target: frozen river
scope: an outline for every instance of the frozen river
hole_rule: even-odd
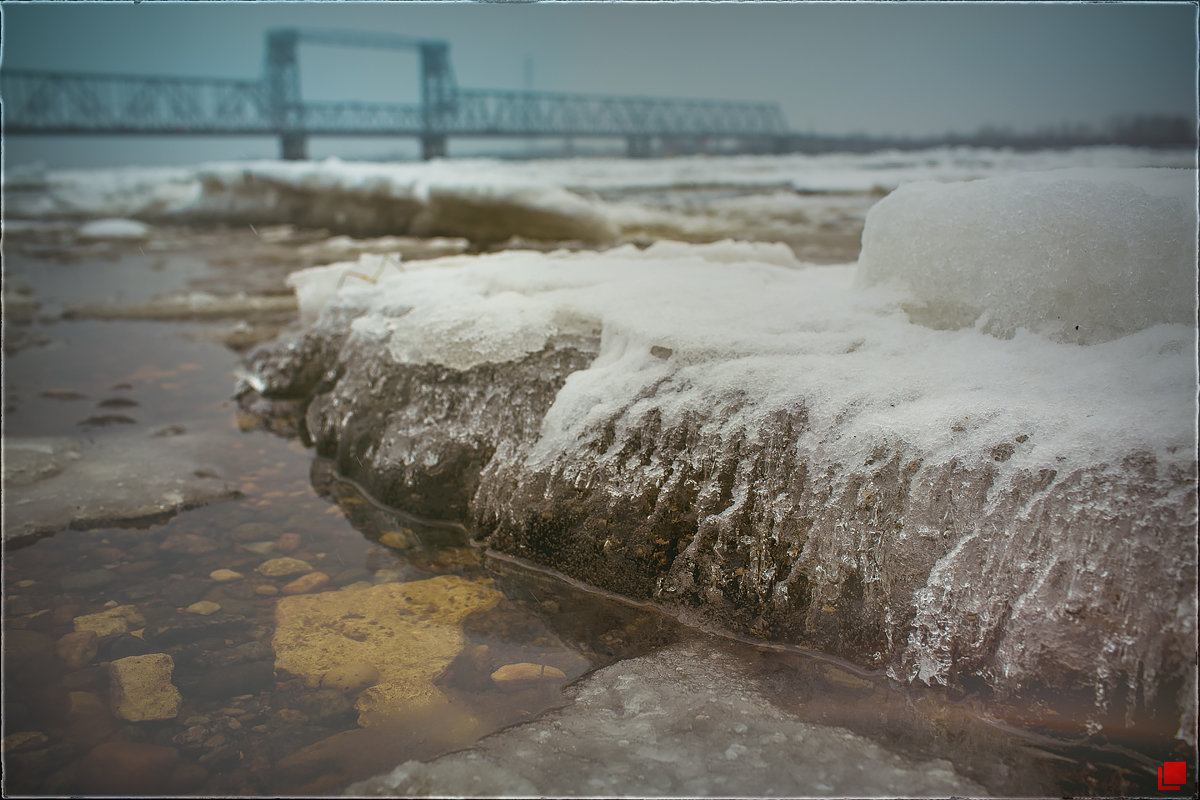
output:
[[[1053,355],[1036,371],[1113,385],[1111,375],[1077,365],[1073,353],[1133,359],[1146,386],[1164,386],[1163,413],[1127,427],[1124,441],[1164,451],[1193,434],[1171,415],[1179,364],[1193,363],[1194,315],[1139,333],[1139,306],[1064,341],[1065,330],[1012,336],[1030,305],[996,308],[964,332],[880,320],[850,284],[869,212],[898,186],[915,180],[968,181],[1060,167],[1194,167],[1192,154],[1100,150],[1027,155],[962,150],[870,156],[428,164],[241,164],[112,173],[28,173],[5,189],[5,789],[12,794],[262,795],[1007,796],[1149,793],[1162,760],[1186,760],[1195,774],[1194,725],[1177,703],[1194,683],[1151,703],[1130,704],[1132,725],[1095,714],[1091,695],[1059,697],[1044,704],[955,681],[954,657],[915,642],[874,658],[850,592],[815,600],[806,640],[762,610],[758,627],[728,599],[801,584],[752,560],[710,562],[747,582],[704,606],[637,589],[637,571],[620,560],[642,540],[609,533],[594,557],[616,566],[595,581],[570,572],[590,564],[538,549],[528,529],[505,534],[530,490],[502,459],[473,467],[482,490],[467,501],[451,481],[395,478],[386,464],[436,459],[420,442],[398,441],[424,424],[428,441],[458,436],[446,423],[416,422],[384,433],[345,421],[393,390],[385,374],[371,391],[343,382],[379,361],[363,344],[327,376],[326,399],[271,397],[269,381],[318,382],[303,349],[347,333],[380,342],[397,364],[444,370],[425,384],[407,377],[413,413],[432,418],[471,395],[437,395],[439,388],[533,353],[564,360],[537,364],[527,380],[495,375],[496,402],[517,410],[551,384],[538,451],[502,430],[481,448],[570,477],[582,491],[596,478],[568,457],[613,415],[610,449],[587,457],[599,469],[620,451],[630,480],[665,487],[671,471],[702,461],[710,442],[698,426],[695,440],[675,451],[620,448],[635,415],[654,412],[666,440],[674,407],[683,418],[716,396],[706,386],[766,387],[758,401],[768,418],[799,396],[792,380],[822,365],[808,424],[819,431],[822,398],[860,410],[853,432],[869,436],[876,424],[863,409],[901,405],[891,419],[932,464],[941,440],[940,363],[1018,348]],[[988,363],[968,376],[975,383],[953,398],[989,409],[988,425],[964,431],[983,440],[1052,384],[1032,373],[1028,393],[1003,394],[1004,376],[988,377]],[[1084,466],[1093,451],[1061,443],[1094,438],[1111,406],[1098,401],[1081,419],[1019,420],[1040,446]],[[968,605],[969,616],[987,616],[985,596],[973,597],[945,568],[920,589],[914,629],[940,612],[936,589]],[[875,212],[892,252],[897,229],[917,238],[938,194]],[[866,369],[927,347],[930,363],[887,376],[841,369],[828,353],[856,353]],[[510,538],[483,541],[480,509],[498,508],[494,529]],[[923,297],[956,298],[949,267]],[[765,472],[748,478],[743,514],[753,511],[755,485],[774,486]],[[281,351],[274,339],[307,329],[308,344]],[[738,530],[718,534],[714,552],[736,554]],[[1170,637],[1144,651],[1171,670]],[[762,291],[757,313],[738,304],[746,292]],[[1001,457],[1015,469],[1039,451]],[[1010,664],[1027,669],[1024,653],[1004,650]]]

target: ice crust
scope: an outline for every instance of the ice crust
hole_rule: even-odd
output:
[[[739,661],[722,651],[692,644],[674,646],[597,671],[568,690],[573,704],[484,739],[477,746],[424,763],[409,760],[390,773],[348,787],[350,796],[649,797],[986,796],[987,789],[957,773],[944,759],[919,761],[900,756],[849,730],[806,723],[773,705]]]
[[[594,421],[616,413],[660,381],[671,380],[671,395],[657,398],[653,407],[667,425],[708,408],[712,399],[752,393],[753,407],[725,425],[750,426],[782,408],[803,403],[812,429],[804,441],[838,443],[839,458],[866,454],[880,439],[908,445],[941,461],[970,456],[1007,438],[1026,437],[1002,469],[1015,472],[1046,464],[1064,470],[1120,459],[1132,452],[1147,451],[1174,465],[1189,464],[1195,328],[1180,321],[1143,320],[1145,330],[1119,340],[1081,348],[1021,330],[1005,343],[971,329],[944,331],[913,324],[902,310],[905,294],[855,286],[855,266],[802,266],[783,245],[725,242],[705,245],[660,242],[642,251],[629,245],[599,253],[509,251],[404,264],[369,254],[356,263],[312,268],[292,275],[303,317],[314,320],[332,304],[340,318],[353,307],[352,339],[370,341],[398,364],[432,363],[463,371],[481,364],[514,361],[542,349],[557,334],[599,333],[599,350],[589,369],[572,374],[547,415],[534,456],[539,463],[569,450]],[[651,348],[670,350],[668,359],[655,355]],[[372,284],[357,275],[378,276]]]
[[[886,192],[912,180],[962,181],[1023,170],[1102,166],[1195,166],[1195,153],[1106,148],[1027,154],[998,150],[944,148],[912,153],[847,154],[646,159],[577,159],[523,162],[471,159],[417,163],[347,163],[334,158],[319,162],[244,161],[174,169],[139,169],[13,173],[10,188],[26,190],[6,196],[8,217],[133,217],[146,220],[205,221],[233,224],[300,224],[358,236],[407,235],[461,236],[489,244],[515,236],[533,240],[602,242],[651,237],[709,241],[726,237],[768,240],[794,235],[797,225],[813,222],[806,234],[821,234],[833,220],[827,218],[830,195]],[[708,208],[677,207],[663,191],[683,189],[728,193]],[[864,209],[851,200],[845,210],[858,222]],[[814,209],[812,194],[828,197]],[[761,196],[772,189],[777,194],[765,203]]]
[[[981,302],[970,265],[992,270],[1000,228],[1006,269],[1057,286],[1119,273],[1131,298],[1161,297],[1195,269],[1195,255],[1157,217],[1194,204],[1193,177],[1124,171],[1105,175],[1064,172],[905,191],[874,225],[880,235],[862,265],[807,266],[784,245],[727,241],[704,245],[669,242],[597,252],[508,252],[385,265],[377,255],[293,275],[304,316],[317,320],[300,339],[256,356],[253,385],[268,394],[312,394],[306,424],[319,449],[388,503],[463,515],[492,547],[539,561],[606,588],[660,601],[754,634],[794,639],[881,668],[899,680],[1076,698],[1110,725],[1148,719],[1194,739],[1196,547],[1196,325],[1172,304],[1132,302],[1105,335],[1072,340],[1022,314],[1020,286],[988,295],[983,311],[1013,330],[948,325],[912,313],[917,254],[882,263],[880,246],[902,238],[906,199],[930,213],[946,196],[987,195],[973,204],[977,218],[925,241],[933,261],[950,249],[959,257],[938,296],[963,305]],[[1095,253],[1086,270],[1040,276],[1047,253],[1087,250],[1110,227],[1129,232],[1144,250],[1129,270],[1123,252]],[[1017,221],[1001,212],[1042,193],[1080,195],[1070,208]],[[1158,213],[1142,212],[1150,191]]]

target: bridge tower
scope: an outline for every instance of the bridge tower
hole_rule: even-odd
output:
[[[288,160],[301,160],[307,158],[306,137],[303,132],[303,114],[300,99],[299,67],[297,52],[299,32],[293,29],[280,29],[268,31],[265,69],[268,92],[269,114],[273,124],[280,134],[281,158]]]
[[[445,41],[416,39],[372,32],[300,29],[272,29],[267,35],[266,76],[271,121],[280,135],[282,159],[302,159],[306,157],[305,120],[300,96],[299,67],[297,48],[300,42],[339,46],[415,50],[419,51],[421,102],[420,108],[422,157],[427,159],[446,155],[446,121],[455,113],[457,92],[449,55],[449,44]]]
[[[444,127],[440,124],[445,116],[453,114],[455,107],[455,84],[449,58],[448,43],[436,41],[421,41],[419,45],[421,65],[421,103],[423,132],[421,136],[422,160],[447,156],[446,134],[438,132]]]

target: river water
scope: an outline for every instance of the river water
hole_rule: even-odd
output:
[[[159,227],[145,240],[84,242],[52,224],[6,234],[5,294],[38,302],[25,324],[6,318],[4,437],[70,437],[102,454],[134,437],[165,458],[177,436],[196,435],[206,443],[197,477],[219,477],[231,491],[206,504],[170,515],[82,525],[10,540],[5,551],[5,786],[7,794],[317,795],[355,792],[811,795],[1046,795],[1123,793],[1153,788],[1155,760],[1136,743],[1091,738],[1068,719],[1060,727],[1017,710],[906,688],[827,656],[700,631],[660,612],[479,550],[453,520],[420,520],[379,505],[308,450],[289,420],[246,413],[232,396],[243,349],[293,321],[287,312],[146,320],[81,318],[62,311],[106,298],[125,306],[180,291],[281,297],[285,273],[323,259],[297,255],[325,234],[291,229]],[[311,671],[333,647],[320,628],[344,626],[348,614],[313,612],[294,630],[297,601],[342,593],[381,631],[359,639],[387,649],[341,659],[407,664],[397,683],[411,700],[378,708],[362,703],[364,683],[340,686]],[[181,705],[170,718],[131,722],[116,712],[110,663],[155,652],[170,655]],[[865,193],[836,200],[835,220],[794,246],[816,261],[852,260],[862,217],[875,196]],[[130,607],[134,613],[89,646],[79,619]],[[660,716],[667,727],[629,728],[611,704],[638,710],[637,723]],[[539,772],[521,769],[532,742],[552,756]],[[305,562],[296,572],[273,576],[263,565],[281,557]],[[407,762],[429,762],[389,781],[358,784]],[[448,598],[484,598],[452,619],[444,613]],[[483,741],[481,761],[446,755]],[[373,603],[409,597],[401,617]],[[503,679],[511,665],[527,665],[517,680]],[[692,676],[697,652],[712,660]]]

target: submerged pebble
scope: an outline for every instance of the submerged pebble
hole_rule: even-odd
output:
[[[257,567],[256,571],[267,577],[283,577],[311,572],[313,568],[308,562],[290,557],[280,557],[266,561]]]
[[[302,576],[284,585],[281,590],[282,594],[289,595],[305,594],[315,592],[327,586],[330,582],[330,576],[323,572],[313,571]]]
[[[217,582],[227,582],[240,580],[244,578],[243,574],[233,570],[227,569],[218,569],[210,573],[208,577]]]
[[[209,601],[199,601],[188,606],[186,610],[189,613],[205,616],[210,615],[221,609],[221,605],[215,602]]]
[[[558,668],[542,664],[524,662],[505,665],[494,671],[491,675],[491,679],[496,686],[507,691],[514,691],[542,683],[553,683],[565,681],[567,676]]]

